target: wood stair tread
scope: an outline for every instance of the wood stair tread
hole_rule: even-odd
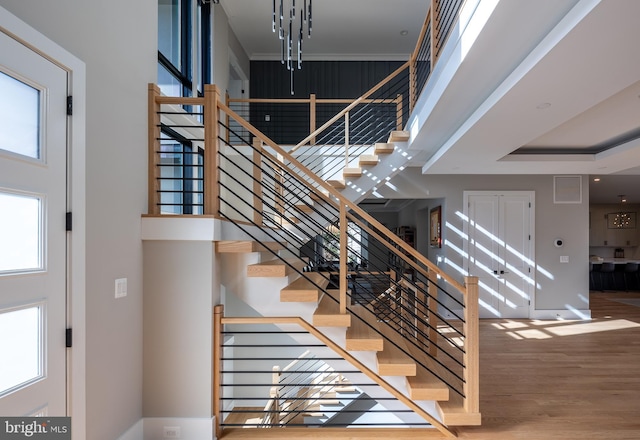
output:
[[[376,155],[385,154],[389,154],[393,152],[395,148],[395,146],[391,143],[376,143],[374,147],[374,152]]]
[[[351,308],[351,313],[356,316],[351,319],[351,326],[347,329],[346,336],[346,349],[350,351],[383,351],[383,337],[374,329],[379,329],[377,320],[373,314],[366,308],[362,306],[356,305]]]
[[[379,161],[379,160],[378,156],[374,154],[375,155],[361,155],[359,158],[359,164],[360,166],[373,165],[377,165]]]
[[[268,251],[270,250],[275,251],[286,248],[283,244],[276,242],[260,242],[252,240],[230,240],[226,241],[220,241],[216,242],[216,251],[219,253],[244,253]]]
[[[311,206],[307,204],[296,204],[298,205],[294,205],[295,209],[296,209],[301,212],[305,213],[309,213],[314,212],[314,208]]]
[[[347,178],[348,177],[358,177],[362,176],[362,169],[359,167],[349,167],[343,169],[343,177]]]
[[[463,398],[456,393],[452,393],[448,401],[444,401],[436,402],[436,407],[443,423],[448,426],[481,426],[481,413],[468,413],[464,407]]]
[[[407,386],[409,390],[410,396],[413,400],[428,400],[445,401],[449,400],[450,394],[449,388],[443,381],[439,379],[423,367],[418,366],[416,376],[407,377]]]
[[[247,266],[247,277],[284,277],[295,271],[294,268],[300,271],[306,266],[306,263],[302,260],[295,258],[286,260],[286,262],[280,259],[276,259],[254,264]]]
[[[333,179],[327,181],[328,184],[337,189],[343,189],[346,187],[345,182],[344,180],[337,180]]]
[[[329,279],[321,273],[317,272],[306,272],[280,291],[280,301],[285,302],[318,302],[323,290],[329,284]]]
[[[410,135],[409,131],[403,130],[397,130],[391,132],[388,139],[388,143],[402,142],[406,142],[410,139]]]
[[[387,340],[384,343],[384,349],[376,353],[378,368],[378,373],[382,376],[415,376],[417,372],[416,362],[401,350],[402,349],[408,352],[408,349],[404,339],[393,330],[389,329],[385,324],[380,324],[383,334]]]
[[[337,292],[333,290],[333,295],[328,292],[323,295],[323,296],[319,303],[317,308],[313,315],[313,326],[340,327],[349,327],[351,324],[351,316],[349,313],[341,314],[339,308],[339,303],[332,298],[332,296],[337,298]]]

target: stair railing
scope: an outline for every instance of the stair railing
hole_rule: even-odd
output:
[[[390,302],[384,309],[369,307],[372,312],[382,317],[385,325],[393,332],[399,333],[416,321],[423,322],[430,332],[420,332],[421,337],[438,347],[434,355],[423,355],[423,347],[413,342],[406,354],[444,381],[456,392],[466,399],[476,399],[477,373],[474,361],[465,353],[473,351],[464,332],[471,330],[472,323],[465,320],[478,318],[472,311],[478,300],[473,297],[474,278],[467,278],[467,287],[457,282],[367,214],[318,177],[309,172],[292,157],[225,106],[219,105],[221,109],[261,140],[260,164],[253,163],[254,154],[226,144],[219,160],[221,179],[220,202],[221,216],[239,225],[251,223],[257,213],[260,221],[253,224],[267,228],[270,239],[287,244],[290,249],[300,249],[319,236],[327,233],[337,235],[340,244],[332,248],[327,242],[321,243],[321,250],[312,256],[316,264],[329,252],[329,259],[340,262],[332,269],[338,272],[338,293],[334,299],[339,305],[339,314],[353,313],[354,291],[366,288],[364,284],[351,276],[353,271],[348,264],[348,255],[354,255],[361,261],[365,260],[361,254],[364,243],[349,231],[349,224],[355,224],[370,237],[366,246],[371,251],[393,255],[394,276],[384,280],[382,284],[393,285],[398,291],[408,282],[436,304],[431,306],[419,298],[414,301],[418,308],[399,301]],[[252,199],[256,176],[249,173],[248,169],[260,169],[263,203],[260,214],[244,201]],[[359,270],[360,275],[373,276],[386,272],[389,266],[369,262],[369,267]],[[306,199],[312,193],[324,202],[318,207],[312,206]],[[295,206],[304,202],[313,212],[297,211]],[[428,309],[435,318],[428,322],[420,311]],[[428,340],[433,331],[439,332],[442,342]],[[461,345],[447,335],[450,331],[465,341]],[[441,286],[443,282],[459,294],[452,294]],[[304,277],[305,273],[291,264],[291,268]],[[281,178],[288,182],[286,187],[277,184]],[[460,323],[462,328],[447,322],[451,320]],[[478,406],[470,403],[467,407],[473,410]],[[349,247],[350,240],[358,245]],[[321,194],[321,189],[330,195]],[[438,358],[441,353],[446,359]],[[283,211],[288,217],[282,218]],[[422,285],[415,280],[422,280]]]
[[[341,386],[333,381],[318,395],[301,393],[287,397],[281,392],[274,392],[272,378],[273,370],[259,366],[274,362],[299,361],[296,351],[304,350],[304,346],[273,343],[274,334],[305,333],[305,339],[315,340],[314,347],[321,347],[330,354],[314,358],[317,363],[295,367],[301,380],[296,379],[295,385],[301,388],[325,387],[321,380],[309,378],[315,375],[321,378],[328,373],[350,376],[357,380],[352,385],[366,390],[370,393],[380,395],[374,388],[382,388],[390,397],[374,397],[378,402],[394,402],[394,409],[377,409],[377,414],[397,415],[401,413],[416,413],[423,421],[384,423],[379,425],[415,430],[417,437],[421,433],[420,428],[433,427],[449,438],[456,437],[448,428],[397,389],[388,381],[378,375],[323,333],[300,317],[225,317],[223,304],[214,307],[214,365],[222,365],[225,361],[231,366],[227,369],[220,368],[214,371],[214,387],[216,398],[234,402],[235,407],[223,410],[220,404],[214,405],[217,438],[229,430],[254,427],[266,428],[273,427],[286,427],[288,431],[299,427],[316,426],[332,426],[316,422],[304,423],[300,418],[306,413],[310,412],[309,405],[328,403],[336,398],[331,393]],[[227,341],[235,341],[238,335],[251,336],[251,344],[232,342],[223,343],[224,336],[234,336]],[[351,423],[350,428],[373,428],[376,423]],[[340,371],[329,367],[327,362],[342,362]],[[286,326],[288,331],[273,331],[274,326]],[[242,395],[222,391],[228,389],[242,390]],[[221,354],[229,347],[233,348],[233,356]],[[322,371],[313,371],[319,364]],[[225,381],[225,377],[232,377],[233,381]],[[258,411],[254,408],[259,404],[262,409]],[[405,408],[399,409],[398,402]]]

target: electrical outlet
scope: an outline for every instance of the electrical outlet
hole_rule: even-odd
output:
[[[179,426],[164,426],[163,433],[164,431],[164,438],[174,439],[178,439],[181,438],[181,430]]]
[[[560,256],[560,263],[569,263],[569,256]]]
[[[127,278],[123,278],[119,279],[115,279],[115,298],[117,299],[122,298],[127,296]]]

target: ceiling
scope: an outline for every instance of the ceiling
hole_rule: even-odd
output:
[[[421,166],[426,174],[587,174],[602,177],[597,186],[591,185],[591,203],[617,203],[619,194],[626,194],[630,202],[640,203],[640,59],[638,45],[640,38],[640,0],[539,0],[532,2],[496,0],[495,5],[479,35],[463,53],[452,49],[450,57],[442,56],[432,77],[445,76],[450,62],[458,62],[455,71],[439,89],[436,81],[426,88],[421,99],[425,102],[420,129],[413,137],[414,166]],[[313,35],[304,44],[304,60],[360,59],[405,60],[413,48],[430,2],[423,0],[315,0],[313,4]],[[271,33],[272,2],[265,0],[220,0],[235,33],[251,59],[279,59],[278,35]]]
[[[374,0],[312,0],[312,37],[304,40],[303,60],[407,60],[414,48],[420,31],[428,10],[429,2],[424,0],[396,0],[392,1]],[[255,60],[267,60],[280,59],[280,42],[276,33],[272,33],[272,20],[273,2],[269,0],[221,0],[220,2],[229,19],[230,25],[250,59]],[[304,0],[296,0],[296,8],[298,12],[303,6]],[[285,11],[291,4],[292,0],[284,0]],[[288,22],[288,13],[285,12],[285,21]],[[401,31],[407,31],[406,35],[401,35]],[[276,0],[278,10],[280,0]]]

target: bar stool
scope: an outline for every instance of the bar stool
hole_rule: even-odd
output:
[[[625,291],[629,291],[628,277],[633,275],[635,282],[632,286],[638,288],[638,275],[639,263],[626,262],[624,272],[624,277]]]
[[[594,290],[596,289],[595,284],[593,273],[594,265],[593,267],[593,262],[590,261],[589,263],[589,267],[590,285],[590,290]]]
[[[606,290],[606,279],[605,281],[606,274],[610,274],[609,275],[611,279],[611,284],[612,290],[616,290],[615,275],[614,276],[615,268],[615,264],[611,262],[603,262],[600,269],[601,275],[600,274],[601,280],[601,285],[602,291]]]

